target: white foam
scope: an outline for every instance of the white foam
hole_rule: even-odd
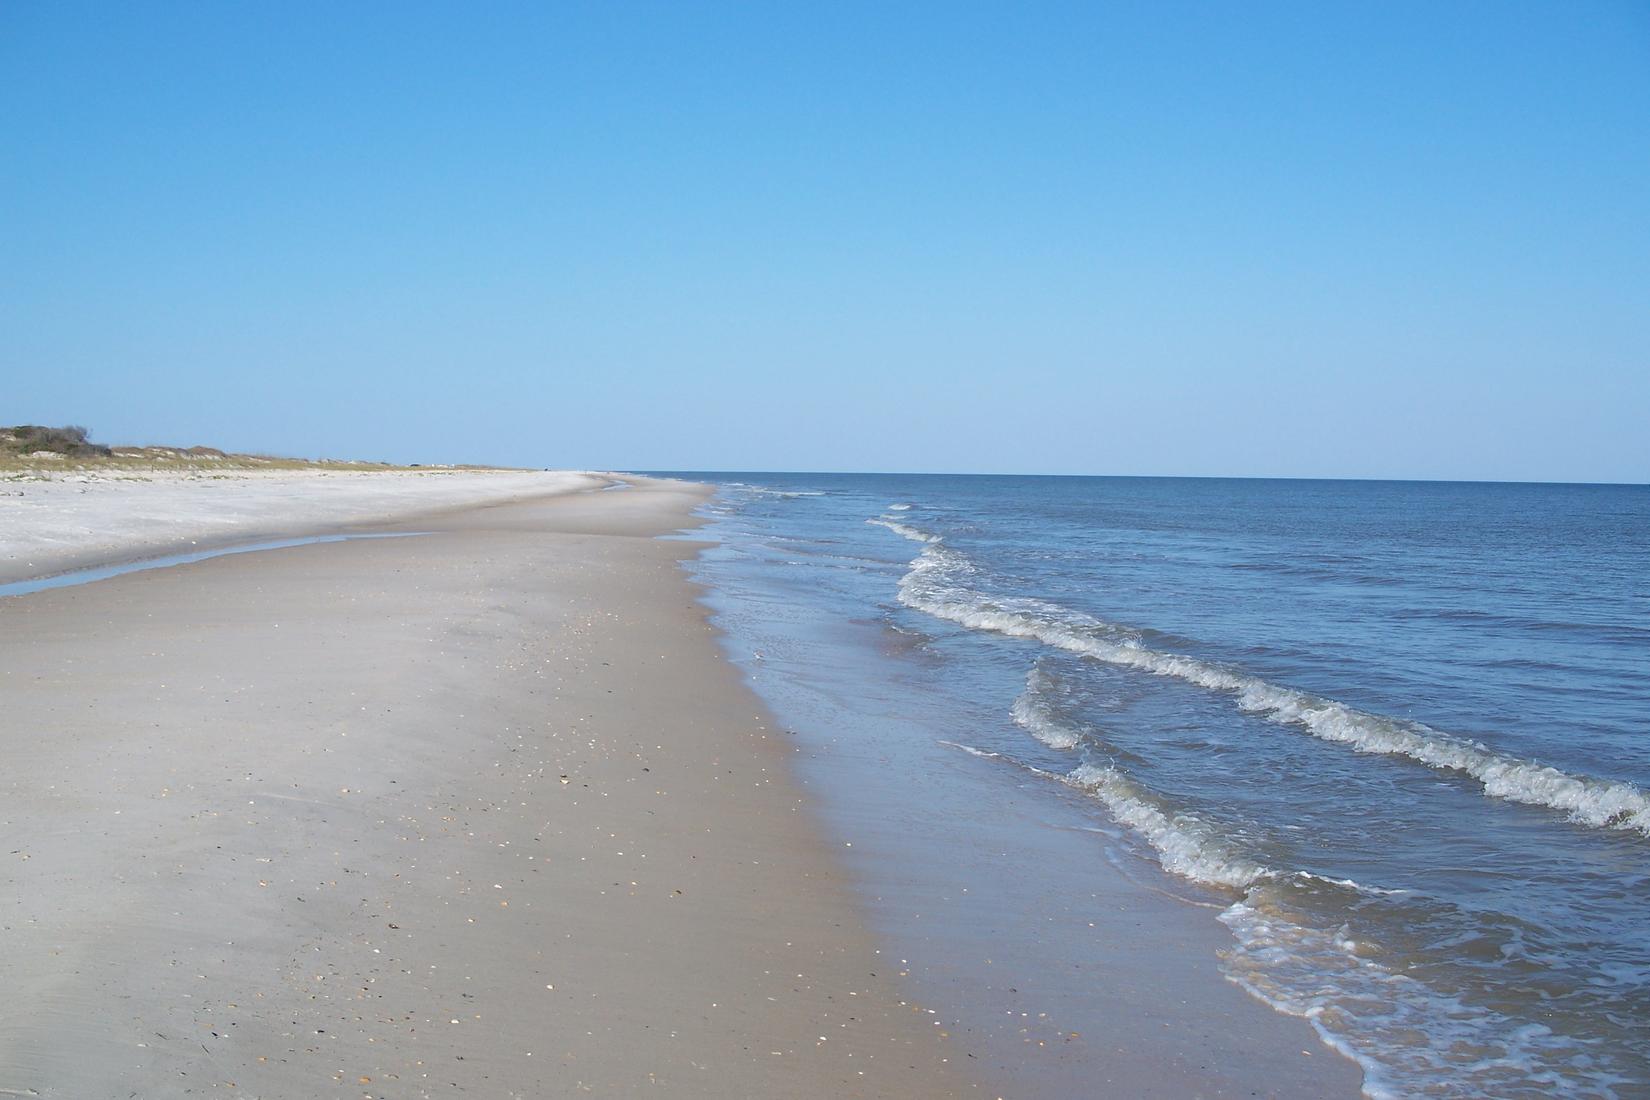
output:
[[[1100,800],[1115,819],[1149,843],[1166,871],[1203,884],[1241,889],[1273,874],[1269,870],[1233,852],[1209,824],[1188,813],[1175,811],[1163,804],[1160,798],[1112,767],[1084,764],[1066,776],[1022,763],[1009,761],[1034,774],[1066,784]],[[943,740],[938,743],[983,759],[1008,759],[997,753]]]
[[[1082,731],[1060,719],[1048,699],[1049,686],[1046,677],[1035,665],[1027,675],[1027,689],[1016,698],[1011,708],[1011,714],[1015,722],[1043,744],[1058,750],[1071,750],[1083,743]]]
[[[1190,813],[1169,810],[1153,795],[1113,767],[1084,764],[1063,779],[1069,785],[1099,798],[1116,820],[1145,839],[1157,853],[1160,864],[1170,872],[1200,883],[1243,889],[1272,873],[1267,869],[1231,851],[1208,824]]]
[[[1628,830],[1650,837],[1650,798],[1632,784],[1569,774],[1552,767],[1500,754],[1477,742],[1445,734],[1423,724],[1378,715],[1197,658],[1150,649],[1130,630],[1045,601],[993,598],[967,587],[961,580],[977,571],[963,556],[943,545],[939,536],[888,520],[868,520],[925,546],[899,584],[899,599],[907,606],[972,629],[1029,639],[1110,664],[1137,669],[1236,695],[1239,707],[1278,723],[1298,727],[1323,740],[1347,745],[1361,752],[1403,757],[1476,779],[1490,797],[1560,810],[1576,823],[1592,827]]]
[[[1013,720],[1043,744],[1058,750],[1072,750],[1082,743],[1081,732],[1055,719],[1046,703],[1027,694],[1021,694],[1014,702],[1011,711]]]
[[[869,524],[883,527],[912,541],[925,542],[938,542],[938,536],[931,536],[899,522],[885,518],[875,518],[865,521]]]
[[[1358,1062],[1365,1069],[1364,1093],[1379,1100],[1415,1095],[1462,1097],[1569,1094],[1584,1084],[1587,1094],[1613,1098],[1627,1081],[1578,1050],[1574,1039],[1541,1026],[1518,1021],[1484,1005],[1472,1004],[1390,968],[1359,950],[1340,927],[1319,928],[1292,915],[1283,899],[1292,886],[1289,878],[1260,883],[1220,915],[1238,944],[1223,960],[1226,977],[1278,1011],[1306,1019],[1329,1045]],[[1377,892],[1352,884],[1360,894]]]
[[[784,499],[796,499],[810,497],[817,497],[826,495],[825,491],[785,490],[739,482],[728,482],[728,487],[737,489],[750,496],[769,497]]]
[[[1001,754],[976,748],[947,740],[941,740],[937,743],[943,746],[953,748],[971,756],[984,759],[1002,759]]]
[[[1210,822],[1168,805],[1163,798],[1112,766],[1084,765],[1064,776],[1024,764],[1016,765],[1096,797],[1116,821],[1147,842],[1165,871],[1199,883],[1238,890],[1243,895],[1219,915],[1236,941],[1221,963],[1226,977],[1274,1009],[1307,1020],[1326,1044],[1359,1064],[1364,1072],[1363,1093],[1378,1100],[1421,1094],[1463,1098],[1486,1095],[1551,1095],[1584,1082],[1594,1096],[1614,1097],[1632,1083],[1578,1048],[1573,1037],[1519,1021],[1426,984],[1382,963],[1379,950],[1356,940],[1340,916],[1352,899],[1303,908],[1327,888],[1374,901],[1412,894],[1301,871],[1275,871],[1247,858]],[[941,741],[974,757],[1014,762],[1001,754]]]
[[[1243,888],[1273,873],[1237,852],[1215,827],[1190,812],[1177,810],[1112,764],[1088,762],[1058,779],[1101,800],[1113,818],[1149,842],[1166,871],[1206,884]],[[1017,697],[1010,711],[1015,722],[1040,742],[1057,750],[1071,750],[1088,744],[1100,747],[1105,745],[1093,732],[1063,717],[1050,697],[1057,687],[1037,664],[1027,672],[1027,689]]]
[[[1411,977],[1376,944],[1362,943],[1344,919],[1352,907],[1413,894],[1305,872],[1270,868],[1252,859],[1212,821],[1176,807],[1114,765],[1088,763],[1065,775],[1028,769],[1096,797],[1115,820],[1148,843],[1164,870],[1196,882],[1238,890],[1242,896],[1220,914],[1236,941],[1221,963],[1227,978],[1278,1011],[1306,1019],[1326,1044],[1361,1064],[1366,1095],[1382,1100],[1407,1096],[1553,1095],[1578,1090],[1610,1098],[1630,1094],[1635,1084],[1568,1034],[1508,1016],[1492,1007]],[[1578,822],[1643,830],[1643,798],[1632,787],[1566,775],[1415,724],[1367,713],[1195,658],[1149,650],[1129,631],[1042,601],[989,599],[962,582],[978,572],[972,563],[925,531],[905,534],[925,547],[901,585],[900,598],[908,605],[965,626],[1042,642],[1083,656],[1164,675],[1236,695],[1243,708],[1361,751],[1400,755],[1478,778],[1489,795],[1572,810]],[[1014,720],[1045,745],[1058,749],[1085,747],[1091,732],[1063,718],[1055,704],[1059,685],[1035,665],[1013,709]],[[976,756],[999,758],[999,754],[955,746]],[[1363,899],[1324,897],[1325,889]],[[1599,818],[1617,804],[1622,816]]]

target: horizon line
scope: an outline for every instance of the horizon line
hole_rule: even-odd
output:
[[[731,469],[615,469],[608,472],[642,476],[659,475],[735,475],[934,477],[1048,478],[1239,481],[1309,481],[1411,484],[1459,484],[1650,488],[1650,481],[1589,481],[1474,478],[1413,478],[1366,476],[1158,474],[1024,473],[961,471],[926,471]]]

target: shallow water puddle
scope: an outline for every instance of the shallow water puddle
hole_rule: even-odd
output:
[[[216,557],[281,549],[313,544],[360,540],[417,537],[431,532],[398,532],[324,535],[263,541],[137,560],[114,565],[75,570],[50,576],[0,584],[0,597],[19,596],[44,590],[81,585],[129,573],[189,564]]]

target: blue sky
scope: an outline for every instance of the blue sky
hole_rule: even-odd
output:
[[[850,5],[3,4],[0,14],[0,421],[86,422],[103,438],[354,457],[629,468],[902,470],[1650,481],[1650,8],[1641,3]]]

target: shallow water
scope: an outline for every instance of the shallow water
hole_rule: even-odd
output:
[[[848,695],[870,675],[919,736],[945,738],[1082,805],[1120,838],[1095,859],[1131,854],[1217,893],[1232,943],[1221,960],[1226,976],[1275,1007],[1310,1018],[1326,1040],[1362,1062],[1373,1095],[1644,1095],[1650,1088],[1650,535],[1650,492],[1640,487],[1149,479],[693,474],[721,485],[701,575],[716,586],[723,624],[753,652],[773,651],[767,689]],[[809,660],[840,659],[855,675],[815,676],[793,659],[799,621],[810,622]],[[817,623],[858,624],[822,639]],[[946,783],[933,769],[910,783]],[[882,736],[898,738],[898,712]]]
[[[268,540],[223,546],[202,550],[133,560],[111,565],[72,570],[47,576],[0,584],[0,597],[17,596],[45,590],[82,585],[130,573],[179,566],[228,555],[267,551],[314,544],[369,539],[414,537],[427,532],[392,532],[324,535]]]

